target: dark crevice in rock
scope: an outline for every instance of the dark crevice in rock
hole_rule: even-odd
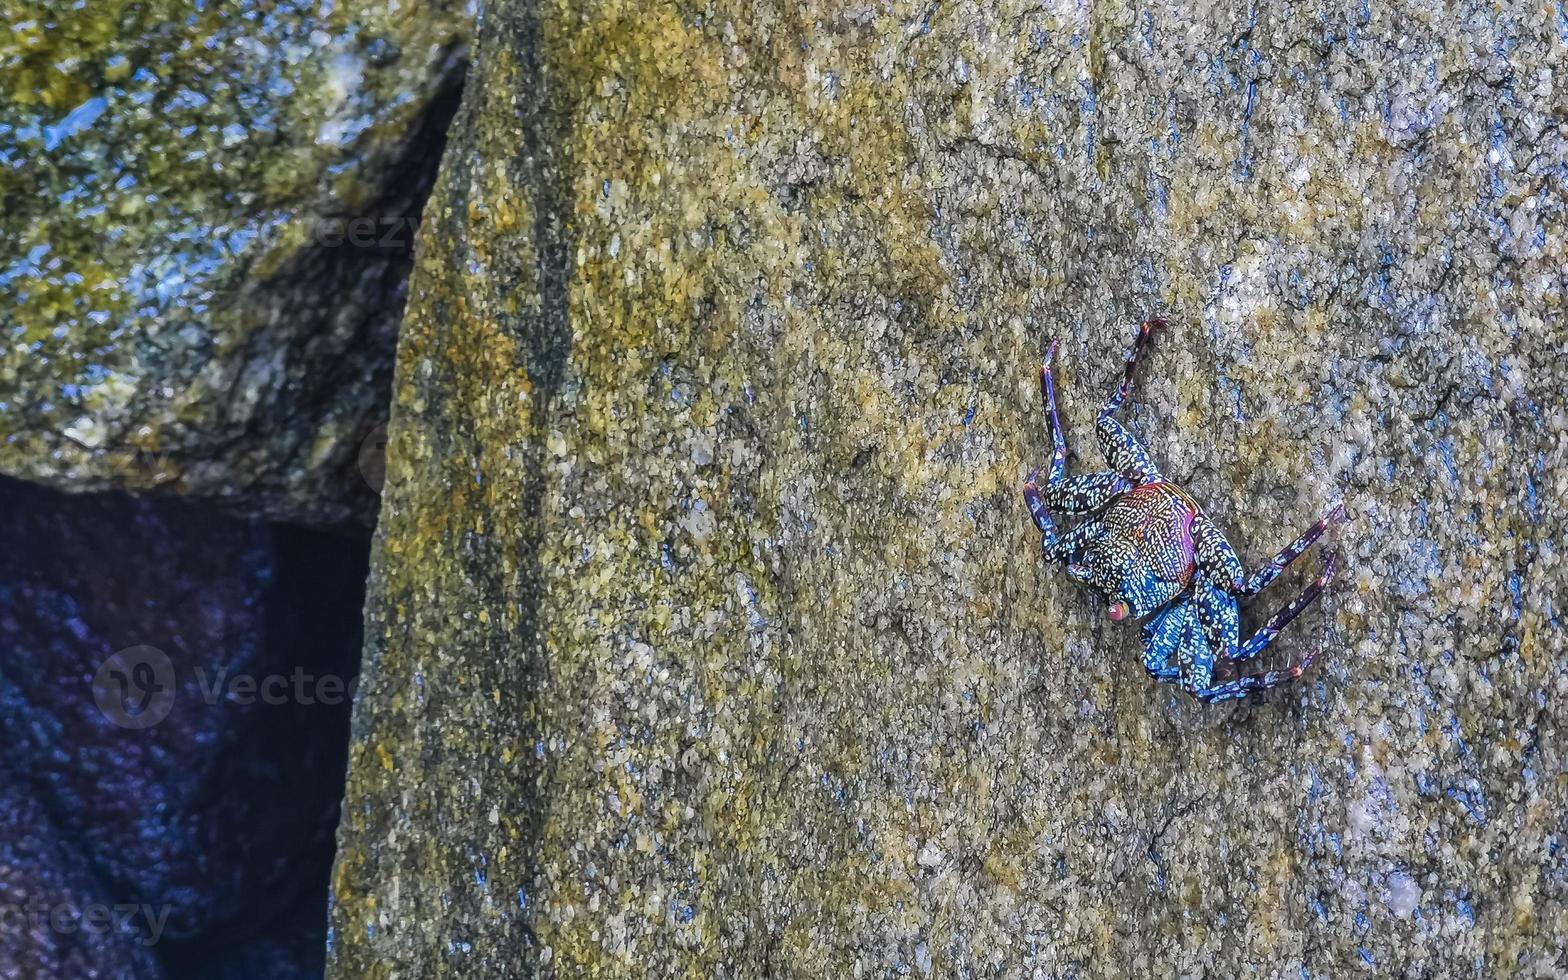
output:
[[[69,495],[12,481],[0,481],[0,728],[14,772],[0,810],[0,826],[37,825],[80,858],[60,867],[49,849],[31,848],[4,862],[0,883],[7,894],[40,892],[26,882],[55,882],[52,906],[122,905],[155,910],[162,921],[155,935],[140,918],[130,924],[134,947],[149,948],[169,976],[319,976],[325,937],[325,896],[346,755],[350,697],[358,663],[368,544],[362,539],[230,516],[210,504],[132,498],[118,494]],[[67,958],[24,930],[0,935],[0,969],[31,967],[48,976],[88,960]],[[111,673],[129,650],[141,650],[147,670]],[[79,937],[94,956],[116,937]]]
[[[215,926],[207,936],[163,950],[171,975],[231,978],[288,975],[281,967],[295,962],[307,966],[310,976],[321,972],[324,951],[328,876],[335,848],[334,835],[343,788],[350,707],[361,650],[363,585],[368,568],[368,550],[364,540],[285,525],[270,526],[273,577],[265,595],[262,628],[268,650],[277,651],[277,668],[290,667],[289,703],[269,705],[246,739],[249,756],[278,760],[297,770],[292,781],[300,790],[288,803],[308,831],[287,843],[295,849],[296,872],[287,885],[259,900],[255,907]],[[205,790],[211,802],[245,784],[251,762],[240,761],[231,778],[212,782]],[[291,672],[308,665],[300,676]]]
[[[461,98],[466,71],[465,52],[456,51],[441,91],[433,98],[399,158],[388,167],[372,202],[354,212],[325,213],[317,219],[316,243],[290,260],[276,274],[249,285],[269,321],[303,318],[319,322],[308,341],[288,351],[290,377],[309,373],[311,385],[280,391],[267,415],[250,414],[228,443],[230,448],[265,443],[269,433],[290,433],[290,473],[307,469],[306,457],[316,450],[310,421],[330,417],[345,391],[360,389],[368,407],[351,437],[337,439],[327,500],[301,516],[315,523],[351,530],[371,526],[378,504],[375,488],[363,478],[359,450],[385,427],[397,330],[406,300],[416,235]],[[276,515],[280,509],[266,502],[272,491],[261,486],[247,507]],[[368,359],[365,351],[381,352]]]
[[[353,386],[376,405],[334,462],[338,500],[296,515],[324,527],[314,529],[251,515],[280,512],[275,487],[235,485],[219,502],[104,492],[70,493],[0,478],[0,731],[10,749],[0,793],[0,893],[46,898],[50,908],[144,907],[163,919],[155,930],[137,915],[123,934],[11,930],[0,936],[0,973],[218,978],[311,977],[323,972],[329,878],[346,761],[350,707],[359,661],[369,544],[366,529],[377,507],[380,430],[389,399],[390,371],[417,229],[461,95],[463,51],[453,51],[455,68],[368,206],[325,225],[317,243],[268,278],[247,285],[267,321],[304,316],[321,324],[307,342],[287,350],[290,375],[307,370],[319,384],[288,389],[211,454],[240,456],[270,439],[288,438],[299,468],[313,449],[309,421],[328,417],[344,390]],[[155,687],[172,678],[169,715],[144,729],[123,726],[98,702],[105,662],[128,648],[147,648],[168,671],[146,674]],[[168,453],[154,464],[181,469],[199,461]],[[126,692],[139,705],[138,673],[125,674]],[[371,344],[387,353],[378,359],[363,356]]]

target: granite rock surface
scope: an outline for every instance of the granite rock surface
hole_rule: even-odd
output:
[[[472,75],[422,235],[395,377],[386,489],[372,560],[367,646],[334,879],[329,971],[336,976],[1546,976],[1561,968],[1568,927],[1564,498],[1568,491],[1568,331],[1563,325],[1568,137],[1560,79],[1568,22],[1551,4],[1324,3],[1180,7],[1114,4],[496,2],[482,16]],[[1143,674],[1136,635],[1043,561],[1018,486],[1050,452],[1035,385],[1046,337],[1062,337],[1059,385],[1075,470],[1100,469],[1090,430],[1139,318],[1168,314],[1124,418],[1256,566],[1344,496],[1338,585],[1268,654],[1272,663],[1323,648],[1302,682],[1237,706],[1200,707]],[[1247,609],[1253,623],[1284,603],[1317,567],[1315,555]]]
[[[414,231],[461,81],[471,14],[459,0],[191,3],[97,1],[78,4],[7,3],[0,7],[0,320],[0,472],[73,490],[157,491],[224,500],[239,509],[289,520],[367,526],[374,514],[374,489],[359,465],[382,425]]]

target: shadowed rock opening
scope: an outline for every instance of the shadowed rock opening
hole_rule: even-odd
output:
[[[75,875],[49,898],[48,911],[66,922],[92,905],[143,909],[112,935],[51,925],[39,936],[18,928],[0,937],[0,963],[29,975],[83,975],[92,964],[141,963],[139,975],[304,977],[319,974],[325,936],[326,892],[361,633],[360,614],[367,563],[365,540],[230,515],[212,505],[111,494],[69,495],[8,480],[0,482],[0,638],[0,735],[7,745],[8,797],[0,824],[17,827],[25,810],[34,831],[7,839],[51,838],[56,850],[13,855],[0,878],[8,903],[26,905],[38,891],[20,880],[58,881],[67,866]]]
[[[31,473],[63,490],[0,477],[0,736],[8,747],[0,771],[0,975],[275,978],[321,976],[326,943],[328,887],[360,652],[370,529],[379,504],[390,373],[418,225],[461,97],[466,51],[456,44],[444,52],[440,80],[399,144],[354,187],[354,210],[318,216],[308,243],[270,271],[257,269],[232,288],[253,329],[225,397],[239,405],[258,364],[279,378],[308,378],[309,384],[279,382],[260,409],[223,405],[224,422],[189,443],[125,449],[129,472]],[[19,386],[2,394],[13,452],[31,436],[13,414],[30,409],[30,396]],[[183,355],[208,357],[204,338]]]

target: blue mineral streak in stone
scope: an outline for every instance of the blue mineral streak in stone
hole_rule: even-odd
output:
[[[45,127],[45,149],[52,152],[57,149],[65,140],[86,130],[101,116],[107,107],[107,100],[101,96],[90,99],[78,106],[53,126]]]

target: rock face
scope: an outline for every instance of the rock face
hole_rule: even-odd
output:
[[[472,79],[425,227],[394,388],[387,491],[373,555],[368,644],[336,870],[329,970],[347,976],[733,976],[1522,975],[1549,970],[1568,933],[1563,515],[1568,472],[1563,103],[1554,83],[1568,28],[1549,5],[1289,4],[1207,9],[1119,4],[497,3],[487,6]],[[1075,470],[1101,469],[1090,432],[1138,318],[1168,313],[1125,418],[1256,567],[1342,494],[1351,515],[1335,543],[1346,566],[1331,596],[1285,632],[1270,661],[1325,651],[1302,683],[1236,707],[1202,708],[1143,674],[1136,635],[1044,563],[1017,489],[1030,466],[1050,458],[1034,385],[1046,337],[1061,336],[1061,393]],[[1305,578],[1295,572],[1248,609],[1253,622],[1285,603]]]
[[[123,977],[129,980],[155,980],[160,974],[151,950],[152,932],[142,908],[123,903],[117,915],[113,898],[100,886],[80,852],[61,839],[43,807],[27,790],[20,778],[7,767],[0,774],[0,895],[4,895],[5,930],[0,942],[0,964],[10,976],[47,977]],[[88,921],[89,909],[108,910],[107,922],[99,911]]]
[[[0,18],[0,259],[0,472],[73,489],[155,489],[213,498],[289,520],[369,524],[375,489],[359,474],[358,457],[382,424],[413,231],[461,78],[468,14],[459,0],[247,3],[197,6],[177,0],[139,4],[13,5]]]
[[[347,684],[355,674],[359,627],[357,584],[365,579],[363,542],[237,519],[210,505],[130,499],[117,494],[71,495],[0,479],[0,738],[6,747],[0,783],[0,976],[107,976],[252,976],[238,968],[266,962],[271,978],[319,976],[325,937],[325,889],[348,731]],[[84,921],[94,908],[119,911],[110,930]],[[236,949],[246,952],[235,964],[215,964]]]

